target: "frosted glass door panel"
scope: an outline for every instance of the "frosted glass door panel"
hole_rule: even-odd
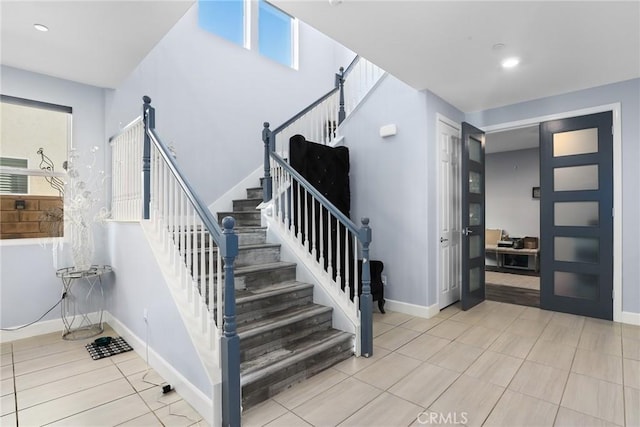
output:
[[[476,235],[472,235],[469,240],[470,250],[470,258],[477,258],[481,256],[482,254],[482,240],[480,236]]]
[[[477,194],[481,194],[482,188],[482,175],[479,173],[471,171],[469,174],[469,191],[472,193]]]
[[[599,226],[599,202],[595,201],[587,201],[585,202],[554,202],[554,226]]]
[[[481,272],[479,268],[477,267],[473,267],[469,272],[470,276],[469,281],[469,287],[470,291],[474,291],[480,288],[481,284]]]
[[[599,296],[599,287],[598,276],[589,274],[555,271],[554,274],[554,294],[559,296],[586,299],[593,300],[597,300]]]
[[[598,165],[583,165],[585,166],[562,167],[554,169],[554,191],[573,191],[594,190],[598,190]]]
[[[482,221],[482,204],[470,203],[469,206],[469,225],[474,226],[476,226],[481,225]]]
[[[482,160],[482,143],[474,138],[470,138],[469,143],[469,159],[476,162],[480,163],[484,162]]]
[[[590,263],[594,264],[599,262],[599,238],[574,237],[554,237],[554,252],[556,261],[573,262]]]
[[[598,128],[588,128],[590,129],[584,129],[553,134],[553,156],[556,157],[593,153],[598,153]]]

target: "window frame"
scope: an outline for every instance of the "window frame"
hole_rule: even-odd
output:
[[[72,133],[73,117],[73,111],[72,107],[8,95],[0,94],[0,104],[4,103],[34,108],[67,114],[66,120],[67,132],[66,130],[65,158],[68,158],[70,153],[73,148],[73,137]],[[0,239],[0,247],[5,246],[17,246],[58,242],[66,240],[67,233],[63,232],[62,236],[52,237],[30,237],[6,239]],[[20,169],[4,166],[0,166],[0,173],[9,173],[22,175],[40,177],[66,177],[66,171],[57,171],[53,172],[40,169],[41,168],[33,169],[33,164],[29,165],[28,159],[28,168],[24,169]],[[31,182],[27,179],[29,193],[25,194],[11,193],[1,193],[0,197],[21,196],[38,196],[31,193]],[[66,201],[66,194],[63,197],[63,205]],[[18,158],[15,156],[2,156],[7,157]]]
[[[26,183],[26,192],[14,191],[4,192],[2,187],[0,182],[0,195],[30,195],[30,180],[27,178],[30,176],[19,172],[29,170],[29,158],[6,156],[0,156],[0,180],[2,177],[2,175],[13,176],[27,176]],[[2,160],[6,160],[24,160],[26,167],[12,166],[2,165]],[[12,187],[10,190],[14,190]]]

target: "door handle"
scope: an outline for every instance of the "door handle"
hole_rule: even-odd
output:
[[[465,227],[462,231],[462,234],[466,236],[473,234],[473,232],[469,227]]]
[[[450,240],[449,239],[441,237],[440,239],[440,243],[446,242]]]

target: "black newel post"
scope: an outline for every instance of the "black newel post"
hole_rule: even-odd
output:
[[[372,234],[369,225],[369,218],[364,217],[361,221],[363,226],[360,229],[360,237],[362,244],[362,293],[360,297],[361,327],[361,355],[368,357],[373,356],[372,314],[373,306],[370,283],[371,284],[369,247]]]
[[[155,129],[155,109],[150,105],[151,101],[151,97],[145,96],[143,98],[143,120],[145,129],[143,147],[142,169],[143,175],[143,219],[150,219],[150,164],[151,142],[149,134],[151,129]]]
[[[262,135],[262,139],[264,144],[264,165],[263,192],[263,201],[266,202],[272,199],[272,178],[270,172],[270,153],[273,149],[271,142],[272,133],[268,126],[270,126],[269,122],[264,122],[263,127]]]
[[[336,75],[336,79],[338,83],[339,89],[339,103],[338,122],[338,126],[342,123],[346,117],[345,105],[344,98],[344,67],[339,68],[340,73]]]
[[[223,426],[239,427],[241,423],[241,396],[240,373],[240,349],[239,338],[237,334],[236,309],[234,275],[234,260],[238,253],[238,238],[234,231],[235,220],[231,217],[225,217],[222,222],[224,247],[222,249],[222,255],[224,262],[224,295],[223,318],[223,335],[221,339],[222,383],[222,410]]]

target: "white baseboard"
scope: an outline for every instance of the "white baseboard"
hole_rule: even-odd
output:
[[[627,312],[623,311],[622,310],[620,321],[622,323],[640,326],[640,313]]]
[[[430,318],[438,314],[440,310],[437,303],[430,306],[421,306],[417,305],[393,300],[385,299],[385,308],[391,311],[398,312],[418,317],[426,318]]]
[[[37,336],[55,332],[59,332],[61,337],[64,330],[64,325],[61,318],[38,322],[19,330],[13,331],[0,331],[0,342],[3,343]]]
[[[210,426],[215,426],[219,425],[222,418],[220,411],[221,405],[221,384],[214,385],[211,394],[213,399],[192,384],[165,360],[160,356],[150,347],[148,350],[148,365],[152,367],[165,381],[171,384],[184,400],[188,402],[207,422]],[[122,337],[133,347],[136,352],[142,359],[146,359],[146,342],[137,336],[129,329],[117,319],[105,311],[105,321]],[[219,402],[214,406],[213,401]]]

